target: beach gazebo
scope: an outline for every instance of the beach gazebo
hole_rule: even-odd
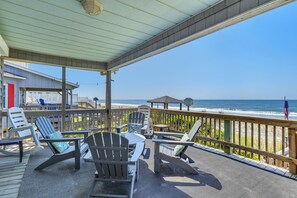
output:
[[[169,96],[164,96],[162,97],[157,98],[153,99],[152,99],[148,101],[147,102],[151,103],[151,107],[153,107],[153,104],[156,103],[160,103],[164,105],[164,109],[168,109],[168,104],[171,103],[176,104],[180,104],[180,110],[182,110],[182,106],[183,102],[184,101],[176,99]]]

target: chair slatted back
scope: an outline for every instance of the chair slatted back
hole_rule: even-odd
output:
[[[138,112],[140,112],[144,114],[145,116],[144,124],[147,125],[151,124],[150,123],[150,107],[146,105],[142,105],[138,107]]]
[[[96,133],[86,138],[85,142],[87,142],[92,155],[93,161],[94,161],[99,178],[103,179],[107,179],[128,180],[128,153],[129,149],[128,140],[122,136],[115,133],[104,132],[100,133]]]
[[[142,126],[144,125],[145,115],[143,113],[139,112],[134,112],[130,114],[129,117],[128,123],[141,124]]]
[[[13,107],[8,109],[8,114],[10,125],[14,128],[18,128],[22,127],[27,126],[29,125],[24,113],[23,108]],[[26,136],[31,134],[31,131],[28,129],[25,130],[18,133],[20,137]]]
[[[47,118],[43,116],[41,116],[36,119],[35,124],[36,125],[38,130],[41,134],[44,139],[48,139],[49,135],[50,135],[55,132],[55,131],[50,120]],[[54,154],[59,153],[52,145],[51,143],[48,143],[48,145]]]
[[[193,141],[194,138],[199,131],[199,130],[201,126],[201,120],[197,120],[193,126],[188,134],[189,138],[189,141]],[[186,145],[181,153],[182,154],[185,152],[188,146],[187,147]]]
[[[27,120],[25,116],[22,108],[15,107],[11,107],[13,108],[8,109],[8,115],[11,123],[13,127],[14,128],[18,128],[23,126],[27,126],[28,124]]]
[[[144,114],[145,115],[144,124],[145,125],[149,126],[147,128],[148,133],[149,131],[151,126],[150,125],[150,107],[146,105],[142,105],[138,107],[138,112],[140,112]]]

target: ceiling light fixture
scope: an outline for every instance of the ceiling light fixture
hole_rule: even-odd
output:
[[[81,0],[81,3],[86,13],[92,16],[96,16],[100,14],[103,10],[103,4],[101,3],[97,0]]]

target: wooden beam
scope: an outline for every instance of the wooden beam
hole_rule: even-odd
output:
[[[245,20],[291,2],[294,0],[225,0],[194,16],[171,28],[165,31],[124,54],[108,63],[108,70],[114,70],[125,66],[149,57],[173,48],[202,37],[229,26]]]
[[[0,56],[4,56],[2,57],[7,56],[9,56],[9,49],[6,43],[0,34]]]
[[[7,59],[25,62],[32,63],[37,63],[49,65],[59,66],[63,65],[72,68],[95,71],[105,71],[107,68],[107,63],[101,62],[92,61],[77,59],[64,57],[56,56],[34,52],[27,51],[11,48],[9,50],[9,57],[7,57]]]

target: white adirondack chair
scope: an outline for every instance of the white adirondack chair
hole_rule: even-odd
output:
[[[36,152],[44,148],[40,145],[39,137],[38,139],[38,133],[35,132],[34,127],[33,125],[29,124],[26,118],[22,108],[15,107],[11,107],[13,108],[8,109],[8,118],[10,123],[12,127],[13,128],[8,131],[8,139],[10,139],[13,134],[15,134],[20,138],[22,139],[33,138],[35,145],[34,149],[29,150],[23,152],[25,153],[32,152]],[[9,151],[4,148],[0,150],[0,152],[7,154],[17,154],[18,156],[18,152]]]
[[[140,112],[144,114],[145,115],[144,126],[145,127],[143,127],[145,131],[144,135],[148,136],[152,136],[153,134],[153,127],[151,125],[150,111],[150,107],[146,105],[140,105],[142,106],[138,106],[138,112]]]

